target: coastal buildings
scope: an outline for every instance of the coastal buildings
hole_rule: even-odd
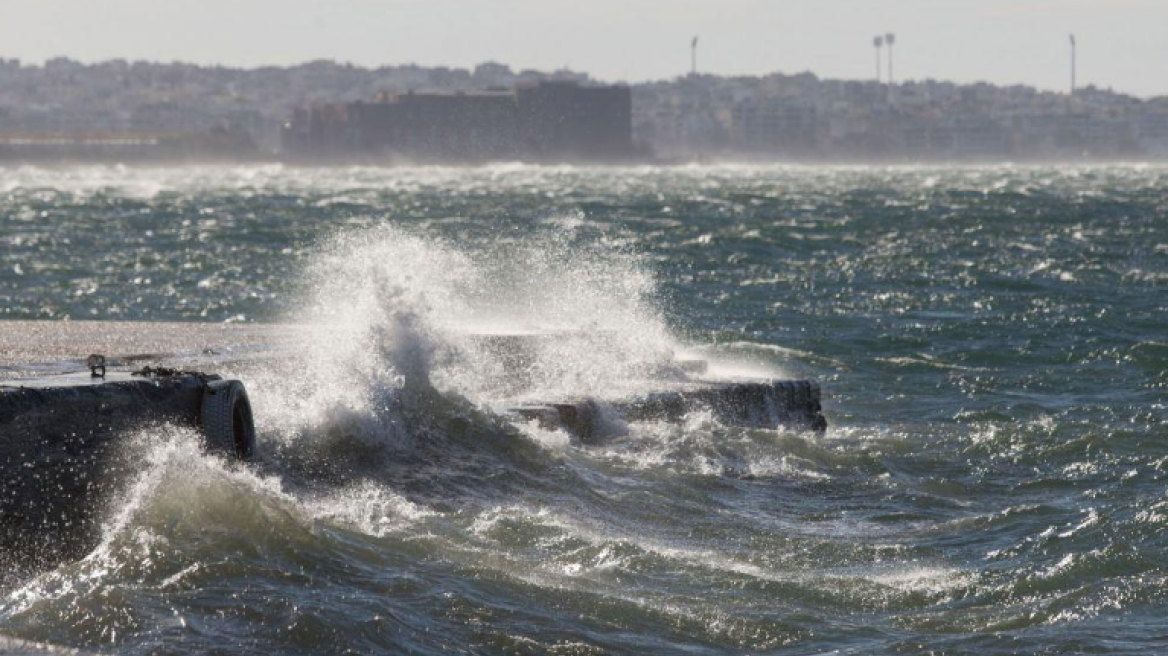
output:
[[[152,150],[150,156],[228,159],[250,151],[249,158],[305,160],[307,152],[336,160],[341,153],[365,161],[462,161],[513,160],[550,161],[627,161],[630,148],[639,157],[666,161],[741,160],[822,162],[1144,160],[1168,159],[1168,97],[1144,99],[1086,85],[1071,95],[1025,87],[922,80],[899,82],[821,79],[811,73],[732,77],[697,74],[625,87],[603,87],[581,73],[518,71],[494,62],[467,69],[410,65],[364,68],[323,60],[290,67],[243,69],[116,60],[88,65],[60,57],[38,66],[0,58],[0,145],[0,161],[74,156],[119,161],[137,158],[147,141],[163,139],[173,147]]]
[[[383,93],[373,102],[328,103],[296,110],[282,137],[283,150],[294,159],[305,161],[361,160],[375,162],[398,161],[423,162],[472,162],[510,160],[546,162],[577,161],[610,162],[628,161],[637,154],[632,141],[631,95],[628,86],[585,86],[573,81],[542,81],[506,89],[494,88],[474,91]]]
[[[928,80],[893,85],[875,82],[823,80],[809,74],[791,75],[776,74],[759,78],[726,78],[699,76],[638,86],[634,91],[635,133],[652,145],[659,156],[671,159],[710,158],[856,162],[873,161],[1023,161],[1163,158],[1168,152],[1168,103],[1163,99],[1144,100],[1092,87],[1080,88],[1073,97],[1022,86],[964,85]]]

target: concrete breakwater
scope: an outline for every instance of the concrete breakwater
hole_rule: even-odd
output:
[[[224,359],[244,357],[282,339],[267,327],[169,323],[0,321],[0,566],[37,567],[84,554],[96,541],[105,502],[138,469],[132,439],[140,428],[162,424],[199,428],[209,389],[224,383],[218,375],[165,369],[158,366],[211,370]],[[110,370],[104,378],[94,378],[84,365],[85,356],[95,351],[110,353]],[[147,363],[156,365],[137,376],[129,372]]]
[[[239,402],[242,384],[208,374],[146,369],[134,375],[114,371],[100,378],[88,372],[0,383],[0,551],[23,562],[31,559],[50,562],[79,555],[91,546],[97,537],[101,506],[133,469],[136,459],[128,439],[136,430],[155,425],[185,426],[202,431],[207,448],[231,457],[249,458],[254,449],[254,429],[245,395]]]
[[[205,447],[228,458],[249,458],[256,447],[250,405],[242,384],[208,372],[252,358],[280,360],[292,357],[296,327],[177,324],[0,322],[0,369],[8,378],[0,380],[0,551],[15,559],[49,563],[81,555],[96,542],[104,504],[135,471],[135,439],[150,432],[138,429],[159,425],[183,426],[202,432]],[[825,431],[819,386],[810,380],[720,380],[706,376],[705,361],[677,359],[666,363],[632,395],[558,398],[531,388],[533,364],[550,340],[579,337],[573,333],[505,336],[476,334],[469,340],[500,361],[507,386],[524,399],[495,406],[498,412],[519,422],[534,421],[546,429],[563,430],[582,446],[601,442],[629,422],[681,422],[689,412],[707,411],[723,425]],[[82,370],[81,354],[98,349],[116,349],[104,378]],[[129,373],[147,361],[154,365]]]

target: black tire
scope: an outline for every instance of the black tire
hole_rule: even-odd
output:
[[[201,407],[201,429],[205,438],[208,451],[241,460],[248,460],[253,456],[255,449],[255,431],[252,411],[246,390],[243,384],[237,380],[221,380],[208,383],[204,389]]]

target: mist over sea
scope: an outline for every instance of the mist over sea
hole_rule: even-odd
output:
[[[481,168],[89,167],[5,169],[0,177],[0,319],[293,323],[307,328],[301,361],[231,370],[248,384],[259,430],[259,462],[246,467],[201,453],[193,433],[164,428],[133,436],[142,451],[140,471],[107,510],[102,542],[88,558],[30,577],[0,576],[0,634],[116,653],[906,654],[1159,653],[1168,645],[1168,166],[821,167],[741,166],[594,168],[501,165]],[[830,428],[825,435],[732,427],[697,412],[681,424],[645,423],[595,447],[499,416],[500,382],[465,341],[468,330],[581,330],[606,335],[603,347],[566,338],[536,364],[540,394],[588,394],[625,381],[671,352],[697,353],[725,371],[818,379]]]

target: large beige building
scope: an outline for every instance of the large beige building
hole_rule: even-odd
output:
[[[282,135],[285,153],[302,160],[337,160],[459,162],[511,160],[546,162],[577,161],[626,161],[637,155],[632,140],[632,114],[630,89],[623,86],[583,86],[574,82],[548,81],[507,89],[383,94],[374,101],[318,105],[297,111]]]

